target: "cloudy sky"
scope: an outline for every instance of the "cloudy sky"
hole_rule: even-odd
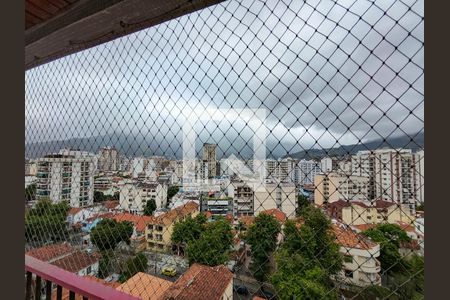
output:
[[[424,40],[423,1],[369,1],[365,0],[307,1],[244,0],[226,2],[66,57],[26,72],[26,142],[60,140],[69,138],[98,136],[114,132],[133,136],[140,135],[151,142],[180,145],[181,129],[186,118],[198,120],[196,127],[201,142],[219,142],[219,148],[244,147],[241,141],[249,141],[253,134],[244,118],[218,120],[210,117],[223,108],[267,109],[266,128],[270,147],[281,152],[293,152],[311,148],[329,147],[422,131],[424,124]]]

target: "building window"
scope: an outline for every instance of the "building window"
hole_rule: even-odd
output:
[[[348,270],[344,270],[344,273],[345,277],[349,278],[353,278],[353,271]]]
[[[91,274],[92,268],[90,265],[88,268],[87,266],[87,275]]]

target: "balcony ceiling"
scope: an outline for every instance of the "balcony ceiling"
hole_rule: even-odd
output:
[[[222,0],[103,0],[26,0],[25,7],[25,68],[29,69],[76,52],[104,43],[136,31],[144,29],[223,1]]]

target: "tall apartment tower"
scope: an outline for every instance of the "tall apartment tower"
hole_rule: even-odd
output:
[[[416,169],[415,156],[410,149],[381,149],[372,151],[360,151],[352,157],[352,175],[369,176],[369,190],[368,188],[369,199],[375,200],[380,199],[399,203],[412,205],[415,201],[417,197],[417,190],[415,189],[416,181]]]
[[[208,171],[208,178],[212,178],[216,176],[217,174],[216,169],[217,171],[216,165],[217,161],[216,160],[216,151],[217,145],[215,144],[206,143],[204,144],[203,145],[203,161],[206,163]]]
[[[303,159],[298,162],[299,181],[298,183],[302,185],[309,184],[313,184],[314,182],[314,177],[319,174],[322,173],[321,167],[321,163],[314,160],[309,160]]]
[[[105,172],[112,171],[117,171],[119,168],[119,157],[118,152],[115,148],[109,147],[103,147],[105,148],[100,148],[98,154],[98,170],[101,171]]]
[[[66,150],[62,150],[57,154],[51,154],[39,159],[37,163],[37,189],[36,194],[37,200],[44,198],[48,198],[55,203],[62,201],[68,201],[71,207],[84,207],[93,204],[94,186],[94,173],[97,164],[95,155],[87,152]]]

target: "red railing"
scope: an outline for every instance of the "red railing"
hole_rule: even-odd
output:
[[[33,299],[41,299],[41,284],[42,280],[46,280],[46,290],[45,288],[46,299],[51,299],[52,288],[52,284],[57,285],[57,299],[62,299],[62,290],[63,288],[69,291],[69,299],[75,299],[75,295],[81,295],[83,299],[96,300],[116,299],[119,300],[138,300],[140,299],[130,295],[119,291],[112,288],[57,267],[29,256],[25,254],[25,270],[27,275],[26,280],[26,299],[32,299],[32,291],[33,273],[35,276],[35,291]]]

